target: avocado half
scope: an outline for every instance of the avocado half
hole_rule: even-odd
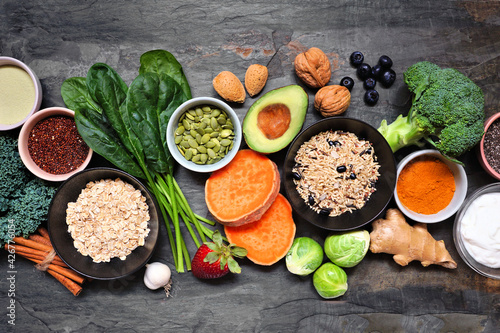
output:
[[[245,141],[250,148],[255,151],[266,154],[276,152],[284,148],[292,141],[302,128],[308,108],[309,100],[308,95],[300,85],[289,85],[277,89],[271,90],[255,101],[248,111],[242,123],[242,128]]]

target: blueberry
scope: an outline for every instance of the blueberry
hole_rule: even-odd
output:
[[[376,80],[374,78],[370,77],[364,81],[363,85],[366,90],[374,89],[374,88],[376,84]]]
[[[386,88],[389,88],[393,84],[396,79],[396,74],[393,69],[388,69],[381,74],[380,81],[382,85]]]
[[[374,106],[378,101],[379,97],[379,93],[375,90],[371,89],[372,90],[367,90],[364,95],[364,100],[366,104]]]
[[[358,77],[362,80],[364,80],[371,76],[371,66],[365,63],[363,63],[359,65],[357,69],[357,73]]]
[[[382,55],[379,59],[379,63],[381,67],[388,69],[389,67],[390,69],[393,64],[393,63],[390,57],[386,56],[387,55]]]
[[[354,85],[354,80],[350,77],[345,77],[341,79],[340,84],[341,86],[345,86],[349,91],[351,91]]]
[[[363,63],[364,59],[364,55],[359,51],[354,51],[350,56],[350,64],[356,67]]]
[[[372,77],[378,80],[383,71],[383,69],[381,65],[378,64],[372,67]]]

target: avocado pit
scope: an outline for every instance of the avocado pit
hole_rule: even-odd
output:
[[[291,114],[289,108],[285,104],[279,103],[274,103],[276,104],[271,104],[262,109],[258,114],[257,119],[257,123],[260,130],[268,139],[273,140],[278,138],[285,134],[289,127],[291,119]]]

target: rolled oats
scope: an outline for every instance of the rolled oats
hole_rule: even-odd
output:
[[[74,246],[82,255],[91,257],[95,263],[108,262],[113,258],[117,257],[123,260],[136,248],[145,244],[145,240],[149,233],[149,208],[143,195],[130,184],[125,182],[118,178],[114,180],[108,179],[88,183],[75,202],[69,202],[66,211],[66,222],[68,226],[68,230],[74,241]]]

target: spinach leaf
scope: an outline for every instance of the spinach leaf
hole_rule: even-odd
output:
[[[90,148],[98,154],[102,156],[119,168],[127,172],[136,177],[145,178],[143,171],[121,143],[118,137],[105,117],[94,110],[90,109],[82,109],[75,112],[75,122],[79,133]]]
[[[130,129],[125,107],[128,87],[118,74],[108,65],[101,63],[96,63],[89,69],[86,82],[90,92],[94,99],[99,102],[102,107],[104,114],[117,134],[121,142],[127,149],[131,153],[139,160],[144,160],[142,147],[140,140]]]
[[[164,150],[168,153],[166,158],[171,158],[167,144],[166,135],[168,122],[173,113],[181,104],[187,100],[187,99],[181,87],[174,79],[169,76],[164,74],[160,74],[159,78],[160,87],[159,85],[160,93],[160,99],[158,102],[158,106],[157,110],[158,114],[159,128]]]
[[[66,106],[68,108],[74,111],[85,109],[91,109],[102,113],[102,108],[98,104],[91,96],[86,85],[86,79],[82,77],[71,77],[64,81],[61,87],[61,95]]]
[[[140,60],[141,65],[139,69],[139,73],[142,74],[147,72],[151,72],[159,74],[165,74],[173,78],[181,87],[188,100],[192,98],[191,90],[187,78],[184,73],[181,65],[171,53],[165,50],[152,50],[141,55]]]
[[[117,101],[115,102],[121,104],[120,99],[124,99],[126,95],[128,88],[126,84],[119,75],[113,68],[106,64],[102,63],[97,63],[92,65],[87,74],[86,81],[87,88],[91,96],[100,103],[102,102],[96,99],[97,95],[96,94],[98,89],[102,87],[102,82],[103,78],[107,78],[114,82],[113,89],[114,87],[114,94],[110,94],[109,96],[116,96]]]
[[[159,173],[172,172],[172,166],[171,157],[167,158],[167,153],[164,148],[160,132],[159,111],[163,109],[162,105],[165,101],[162,101],[160,86],[160,77],[155,73],[146,73],[144,74],[139,74],[130,86],[127,96],[127,110],[132,131],[141,138],[144,155],[148,165],[154,171]]]

